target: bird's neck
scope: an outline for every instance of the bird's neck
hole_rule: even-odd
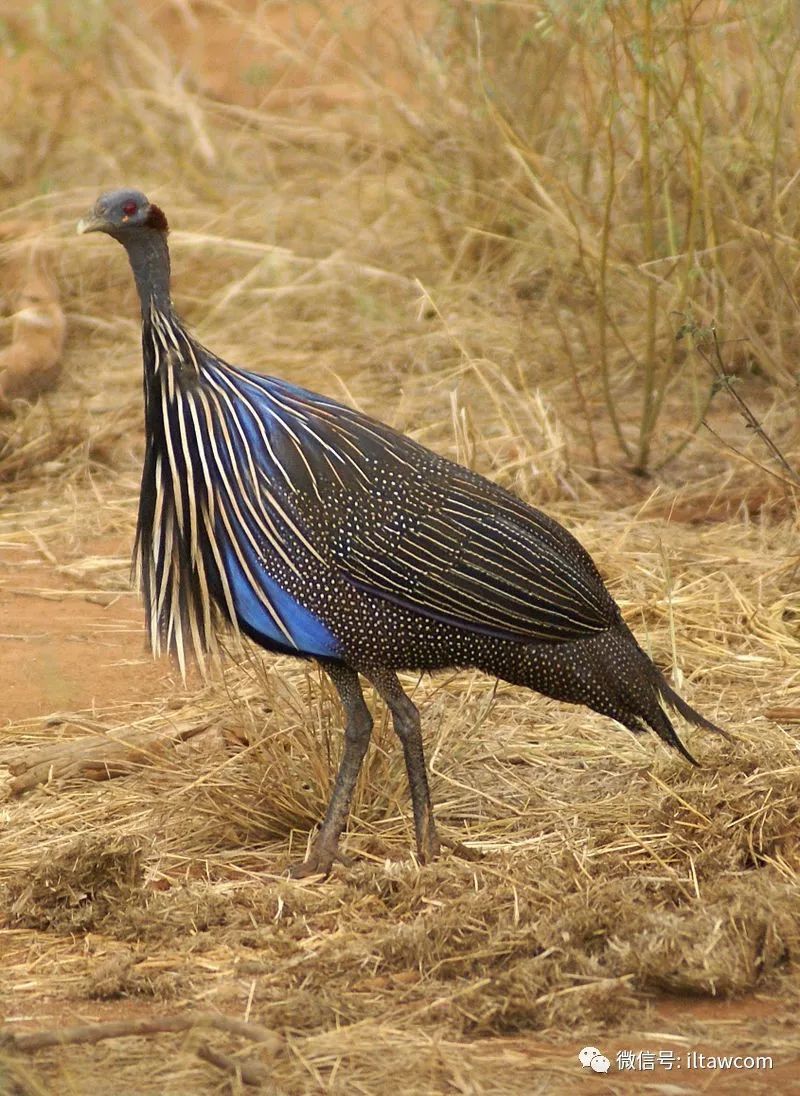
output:
[[[172,310],[170,294],[170,258],[165,234],[159,231],[147,229],[136,233],[135,238],[124,241],[138,290],[143,318],[149,317],[153,309],[169,316]]]

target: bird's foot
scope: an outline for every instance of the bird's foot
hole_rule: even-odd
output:
[[[483,854],[477,850],[471,849],[453,838],[441,837],[441,845],[449,850],[456,856],[462,859],[472,862],[476,862],[483,859]]]
[[[304,861],[290,866],[288,870],[289,877],[293,879],[301,879],[319,876],[323,879],[328,878],[334,863],[338,861],[346,866],[352,866],[353,860],[338,850],[338,843],[330,844],[317,840],[312,846],[307,857]]]

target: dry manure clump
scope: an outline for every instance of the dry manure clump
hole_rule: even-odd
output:
[[[91,965],[82,981],[77,988],[76,996],[95,1001],[111,1001],[135,998],[150,998],[160,1001],[169,1001],[179,997],[185,998],[192,988],[191,980],[181,971],[153,971],[146,962],[146,952],[123,951],[109,956]]]
[[[2,898],[10,925],[60,933],[96,931],[121,907],[139,899],[143,877],[142,850],[136,839],[124,838],[107,841],[101,837],[77,838],[59,852],[45,851],[24,871],[9,880]]]
[[[636,986],[642,990],[715,997],[737,997],[769,984],[769,975],[796,963],[800,954],[800,918],[796,890],[769,868],[751,878],[723,879],[707,886],[701,899],[684,908],[641,911],[638,917],[631,917],[622,932],[610,941],[610,948],[618,953],[620,965],[634,972]]]

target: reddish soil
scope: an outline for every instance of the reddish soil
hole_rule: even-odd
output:
[[[30,562],[30,553],[5,549],[0,556],[0,719],[12,721],[58,712],[82,710],[145,699],[174,688],[173,669],[167,660],[155,663],[146,650],[142,608],[134,594],[87,590],[77,581],[67,578],[48,562]],[[126,550],[118,543],[119,555]]]
[[[168,660],[154,662],[146,650],[142,608],[134,594],[85,590],[50,563],[29,560],[30,552],[6,550],[0,558],[0,690],[3,719],[10,720],[146,700],[181,687]],[[738,1040],[755,1024],[768,1024],[779,1009],[778,1003],[759,996],[732,1001],[664,997],[655,1004],[651,1038],[645,1047],[639,1038],[598,1040],[613,1066],[607,1078],[596,1077],[597,1091],[645,1091],[645,1086],[676,1085],[678,1090],[733,1094],[769,1083],[780,1093],[800,1091],[799,1062],[775,1062],[771,1071],[729,1071],[687,1068],[685,1053],[692,1050],[711,1055],[743,1053]],[[78,1002],[71,1008],[59,1000],[27,1001],[24,1013],[4,1017],[19,1030],[37,1030],[76,1024],[153,1016],[154,1012],[170,1012],[169,1006],[154,1010],[152,1001]],[[657,1065],[653,1071],[615,1069],[618,1051],[672,1052],[681,1069]],[[685,1029],[686,1021],[725,1026],[727,1038],[718,1045],[670,1033]],[[537,1057],[554,1050],[538,1036],[500,1039],[510,1052]],[[103,539],[100,550],[123,557],[127,548],[122,538]],[[572,1069],[576,1048],[573,1039],[563,1044],[565,1065]]]

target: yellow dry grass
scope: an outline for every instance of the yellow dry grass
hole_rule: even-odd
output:
[[[468,673],[404,680],[421,709],[439,823],[479,857],[416,865],[403,765],[381,706],[346,845],[357,861],[322,885],[300,885],[282,877],[323,812],[338,758],[341,714],[315,668],[254,653],[228,661],[220,678],[85,711],[61,711],[0,726],[1,759],[11,767],[56,744],[105,735],[152,744],[125,757],[115,780],[54,768],[52,780],[0,804],[0,992],[8,1033],[84,1021],[217,1011],[277,1032],[276,1046],[196,1029],[25,1053],[0,1041],[0,1086],[13,1093],[172,1094],[252,1091],[236,1073],[201,1056],[209,1047],[262,1068],[264,1092],[556,1092],[582,1085],[729,1092],[726,1075],[586,1075],[575,1058],[580,1046],[772,1054],[775,1068],[745,1082],[790,1092],[800,1056],[800,841],[798,513],[791,472],[799,466],[796,300],[798,34],[785,5],[569,4],[131,4],[39,5],[27,16],[0,7],[3,217],[39,221],[43,240],[57,245],[57,273],[68,324],[63,383],[55,394],[0,421],[0,537],[4,582],[34,597],[113,605],[126,586],[142,443],[137,304],[121,249],[74,237],[74,221],[107,186],[137,184],[168,210],[178,308],[198,335],[224,357],[342,398],[505,484],[566,523],[592,552],[638,637],[696,707],[734,732],[733,746],[692,730],[685,737],[703,767],[693,771],[650,738],[636,740],[601,718]],[[678,329],[689,317],[703,346],[716,323],[724,364],[788,466],[782,468]],[[23,579],[42,563],[62,582]]]

